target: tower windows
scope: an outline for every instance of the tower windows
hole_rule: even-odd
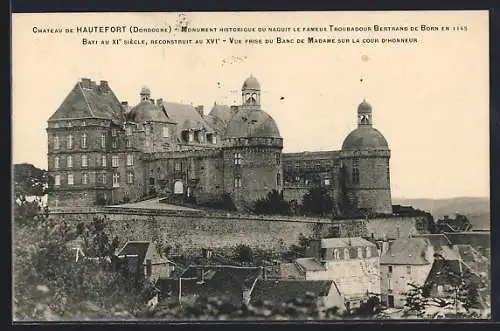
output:
[[[87,148],[87,134],[85,133],[83,133],[81,139],[81,148]]]
[[[74,183],[74,178],[73,174],[68,174],[67,181],[68,181],[68,185],[73,185]]]
[[[281,157],[280,153],[275,153],[276,164],[279,165],[280,165],[281,161]]]
[[[72,157],[71,155],[67,157],[67,168],[72,168],[73,166],[73,162]]]
[[[128,154],[127,157],[127,166],[133,166],[134,163],[133,156],[132,154]]]
[[[117,155],[113,155],[112,158],[112,167],[117,168],[115,167],[119,167],[119,157]]]
[[[67,149],[72,149],[73,145],[73,136],[71,133],[69,136],[68,134],[67,141]]]
[[[54,169],[59,169],[59,159],[60,161],[59,157],[56,156],[54,159]]]
[[[119,187],[119,184],[120,176],[118,172],[115,172],[113,175],[113,187]]]
[[[241,153],[235,153],[234,156],[234,164],[237,165],[241,165],[242,163],[242,157]]]
[[[234,179],[234,187],[237,188],[241,188],[242,186],[241,178],[240,176],[236,176]]]
[[[107,134],[103,133],[101,135],[101,148],[104,148],[102,149],[106,148],[106,135]]]
[[[82,184],[88,184],[88,175],[87,173],[83,173],[82,176]]]
[[[55,135],[54,138],[54,149],[56,150],[60,149],[60,141],[59,136]]]
[[[81,166],[83,167],[87,167],[88,165],[88,156],[86,155],[82,155],[81,158]]]
[[[353,184],[359,184],[360,179],[359,170],[359,160],[358,158],[354,158],[352,162],[352,180]]]
[[[60,180],[60,175],[55,175],[54,178],[54,185],[56,186],[60,186],[61,181]]]

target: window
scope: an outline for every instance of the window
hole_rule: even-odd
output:
[[[388,266],[388,273],[392,273],[393,269],[392,266]]]
[[[73,166],[73,162],[72,157],[71,155],[67,157],[67,168],[72,168]]]
[[[155,178],[154,177],[150,177],[149,180],[149,185],[154,185],[155,181]]]
[[[169,136],[169,130],[168,126],[163,126],[162,132],[162,136],[165,138],[168,138]]]
[[[82,121],[81,124],[81,126],[85,127],[87,125],[86,122],[87,121]]]
[[[277,173],[276,180],[276,185],[279,186],[281,185],[281,177],[280,173]]]
[[[56,156],[54,159],[54,167],[55,169],[59,169],[59,159],[60,161],[59,157]]]
[[[203,131],[200,131],[198,134],[198,140],[200,143],[204,143],[205,141],[205,135]]]
[[[218,136],[214,135],[212,137],[212,144],[217,144],[217,137]]]
[[[112,136],[115,137],[116,137],[117,133],[117,130],[116,129],[112,129]]]
[[[406,273],[409,275],[411,275],[411,266],[407,265],[409,266],[406,266]]]
[[[276,153],[275,156],[277,166],[278,165],[280,165],[281,161],[281,157],[280,153]]]
[[[58,124],[57,122],[53,124],[54,129],[55,128],[59,128],[59,122]]]
[[[330,184],[330,179],[325,179],[324,181],[324,185],[327,186],[331,185]]]
[[[350,253],[348,248],[344,248],[344,258],[345,260],[350,259]]]
[[[68,181],[68,185],[73,185],[74,183],[74,178],[73,174],[68,174],[68,179],[67,177]]]
[[[340,253],[338,249],[334,249],[334,256],[335,260],[340,260]]]
[[[133,156],[132,154],[128,154],[127,157],[127,166],[133,166],[134,163]]]
[[[102,173],[101,176],[101,182],[102,184],[106,184],[107,180],[107,176],[106,173]]]
[[[131,126],[127,126],[125,130],[126,135],[128,136],[132,135],[132,128]]]
[[[81,166],[83,167],[87,167],[88,165],[88,156],[86,155],[82,155],[81,158]]]
[[[180,171],[181,169],[181,164],[180,162],[176,162],[174,168],[175,166],[175,171]]]
[[[117,142],[116,138],[113,138],[112,143],[112,148],[117,148]]]
[[[120,178],[119,173],[115,172],[113,175],[113,187],[119,187],[119,180]]]
[[[126,146],[127,148],[131,148],[132,146],[132,144],[131,139],[127,139],[126,142]]]
[[[101,160],[101,165],[102,167],[106,167],[107,165],[107,159],[106,155],[102,155]]]
[[[358,258],[362,258],[364,256],[362,256],[363,254],[362,253],[363,251],[361,247],[358,247],[357,250],[357,254]]]
[[[366,247],[366,257],[369,258],[371,257],[371,249],[370,247]]]
[[[387,285],[388,289],[388,290],[392,290],[392,284],[390,279],[388,279],[388,284],[387,282],[388,287]]]
[[[83,173],[82,176],[82,184],[88,184],[88,175],[87,173]]]
[[[54,178],[54,185],[56,186],[60,186],[60,175],[55,175]]]
[[[81,139],[81,147],[83,148],[87,148],[87,134],[85,133],[83,133]]]
[[[152,275],[152,261],[149,259],[147,259],[146,262],[146,276],[148,276],[148,277]]]
[[[101,148],[106,148],[106,135],[107,134],[103,133],[101,135]]]
[[[115,156],[112,156],[112,167],[117,168],[115,167],[119,167],[119,157],[117,155],[113,155]]]
[[[128,184],[133,184],[134,182],[134,174],[133,172],[129,172],[127,176]]]
[[[237,188],[241,188],[242,184],[241,181],[241,177],[237,176],[236,178],[235,176],[234,183],[234,187]]]
[[[60,150],[60,141],[59,136],[54,136],[54,149],[58,150],[59,148]]]
[[[358,158],[354,158],[352,162],[352,180],[353,184],[359,184],[360,177],[359,172],[359,160]]]
[[[69,121],[68,120],[67,127],[72,127],[72,123],[73,122]]]
[[[234,164],[237,165],[241,165],[242,163],[242,157],[241,153],[235,153],[234,156]]]
[[[72,149],[73,145],[73,135],[69,134],[71,135],[68,135],[67,140],[67,149]]]

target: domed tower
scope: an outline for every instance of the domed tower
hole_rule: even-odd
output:
[[[283,140],[273,118],[260,108],[260,85],[255,77],[251,76],[244,81],[242,88],[242,104],[230,120],[226,130],[223,144],[224,156],[224,191],[231,194],[236,204],[250,206],[258,199],[264,197],[272,190],[282,191],[283,184],[282,157]]]
[[[354,130],[345,138],[340,155],[342,162],[342,170],[343,176],[342,180],[344,192],[343,212],[347,213],[359,210],[364,210],[372,213],[387,214],[392,214],[392,206],[390,184],[390,175],[389,166],[390,152],[387,141],[379,131],[373,127],[372,116],[372,108],[370,104],[364,101],[358,107],[358,127]]]

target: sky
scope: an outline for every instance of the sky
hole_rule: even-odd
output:
[[[140,87],[149,86],[152,98],[204,106],[207,114],[214,102],[230,104],[241,103],[240,89],[244,80],[252,73],[262,85],[261,103],[264,110],[274,118],[284,139],[284,152],[339,150],[347,134],[356,127],[356,107],[364,98],[373,106],[373,126],[381,131],[388,141],[391,152],[391,182],[392,196],[402,198],[447,198],[461,196],[489,196],[489,84],[488,11],[461,12],[379,12],[185,13],[188,28],[213,27],[283,28],[328,27],[419,26],[425,24],[429,26],[467,27],[467,31],[353,32],[304,32],[160,33],[116,34],[34,33],[32,28],[73,28],[79,26],[175,27],[184,15],[168,13],[14,14],[12,19],[13,163],[25,162],[47,169],[47,121],[81,77],[107,81],[119,99],[128,101],[132,106],[138,102]],[[228,43],[192,45],[82,45],[82,38],[97,39],[164,39],[249,38],[274,39],[278,37],[295,39],[309,37],[355,39],[401,37],[416,37],[417,43],[276,44],[232,45]]]

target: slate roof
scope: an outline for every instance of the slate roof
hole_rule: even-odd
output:
[[[299,267],[303,269],[305,271],[322,271],[326,270],[325,267],[314,258],[299,258],[295,261],[299,266]]]
[[[381,257],[380,264],[391,265],[424,265],[430,263],[426,257],[426,252],[431,243],[427,239],[421,238],[401,238],[392,242],[392,243],[386,253]]]
[[[121,103],[108,85],[107,81],[102,81],[99,85],[87,78],[83,78],[80,82],[77,82],[73,89],[69,93],[55,112],[48,120],[49,122],[63,119],[86,118],[98,118],[111,120],[116,124],[120,124],[124,121],[123,110]]]
[[[128,121],[139,123],[144,122],[162,122],[166,123],[171,122],[168,118],[163,110],[159,106],[155,105],[152,101],[146,100],[147,101],[142,101],[137,105],[132,108],[126,115]]]
[[[387,141],[380,131],[370,126],[363,126],[355,129],[348,134],[344,141],[342,146],[342,150],[372,149],[388,149],[388,145]]]
[[[287,302],[296,298],[305,296],[305,294],[309,292],[313,294],[317,297],[323,297],[327,296],[332,286],[335,286],[333,280],[266,280],[258,279],[251,294],[251,298],[250,303],[261,301]],[[337,292],[339,298],[341,294]]]
[[[254,137],[277,138],[281,138],[277,124],[271,116],[262,110],[259,110],[247,108],[241,108],[232,118],[225,133],[225,137]]]
[[[228,124],[231,119],[233,115],[233,114],[229,106],[227,105],[220,104],[214,103],[213,107],[209,113],[209,115],[219,119],[224,122]]]
[[[351,246],[354,247],[375,247],[377,246],[373,243],[367,240],[360,237],[352,237],[350,238],[331,238],[321,239],[321,248],[326,248],[347,247]]]
[[[205,274],[203,283],[200,282],[201,278],[201,267],[195,266],[191,266],[183,272],[181,282],[182,296],[194,295],[202,297],[223,297],[234,302],[241,302],[243,299],[243,290],[251,288],[255,281],[262,273],[261,267],[246,267],[224,266],[210,266],[202,267]],[[178,296],[179,284],[179,279],[160,279],[159,284],[161,295],[165,296],[169,294],[173,296]]]
[[[480,232],[474,232],[465,232],[445,233],[448,239],[455,245],[470,245],[475,248],[487,249],[491,248],[491,238],[490,231]]]
[[[214,131],[212,127],[208,123],[198,112],[194,106],[190,105],[171,102],[163,101],[162,104],[168,117],[177,123],[179,132],[183,130],[191,129],[198,130],[204,129],[208,132]]]
[[[451,242],[445,234],[416,234],[412,237],[419,238],[423,238],[429,240],[429,241],[434,248],[435,250],[439,250],[444,246],[449,246],[452,244]]]

